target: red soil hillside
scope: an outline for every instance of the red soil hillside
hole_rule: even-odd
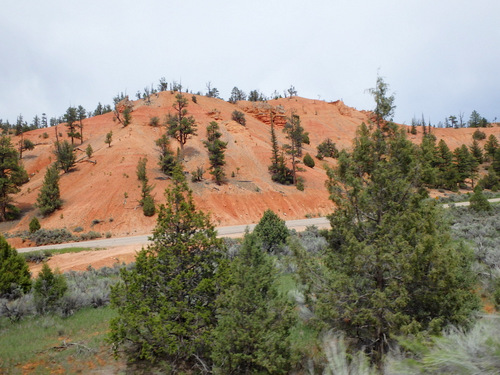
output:
[[[233,104],[217,99],[196,95],[197,104],[191,100],[192,95],[185,94],[189,101],[187,110],[196,120],[199,135],[187,141],[184,154],[185,170],[191,172],[201,165],[208,169],[208,156],[202,142],[206,137],[205,129],[210,121],[218,121],[223,135],[222,139],[228,143],[226,154],[227,165],[225,169],[228,180],[226,185],[216,186],[207,171],[202,183],[190,183],[198,208],[211,213],[215,225],[245,224],[258,221],[265,209],[270,208],[287,220],[328,214],[333,209],[324,185],[326,174],[322,166],[324,162],[316,160],[316,167],[300,173],[305,179],[305,191],[301,192],[292,186],[283,186],[272,182],[268,170],[271,153],[269,115],[272,109],[277,126],[276,133],[281,144],[285,142],[282,130],[285,117],[294,112],[300,116],[303,127],[309,133],[310,145],[305,145],[304,152],[316,156],[316,146],[327,138],[331,138],[340,149],[350,147],[358,125],[368,119],[369,112],[356,110],[339,101],[330,103],[296,97],[270,101],[266,103],[241,102]],[[164,202],[164,190],[170,184],[158,167],[158,151],[154,142],[165,130],[163,126],[155,128],[148,125],[151,117],[158,116],[162,121],[167,113],[173,113],[174,93],[164,92],[153,96],[150,106],[142,100],[133,102],[132,122],[127,128],[113,121],[113,114],[109,113],[84,120],[84,140],[77,153],[78,163],[72,172],[61,175],[60,185],[63,208],[50,216],[40,220],[43,228],[67,228],[71,230],[78,226],[87,231],[111,232],[115,236],[149,233],[155,225],[156,217],[146,218],[138,204],[140,188],[136,175],[136,168],[139,158],[148,157],[147,171],[150,182],[155,185],[152,195],[157,203]],[[31,179],[15,197],[15,204],[22,209],[23,217],[19,221],[2,224],[2,231],[26,230],[32,217],[40,213],[34,206],[47,167],[54,159],[52,152],[55,139],[55,128],[47,128],[25,133],[25,137],[37,144],[34,150],[24,152],[23,161]],[[464,143],[471,144],[473,129],[436,129],[434,134],[439,138],[444,138],[452,149]],[[235,108],[246,113],[246,126],[242,126],[230,119]],[[92,145],[95,164],[88,162],[84,151],[88,144]],[[485,133],[500,136],[500,127],[484,129]],[[106,133],[113,130],[111,148],[104,143]],[[67,128],[62,124],[56,129],[66,137]],[[411,136],[415,142],[420,142],[421,135]],[[171,141],[172,148],[177,148],[177,141]],[[92,225],[97,219],[100,223]]]

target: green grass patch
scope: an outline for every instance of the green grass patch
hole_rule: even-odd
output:
[[[0,318],[0,373],[17,374],[24,373],[23,368],[28,368],[37,374],[52,373],[57,370],[66,373],[87,372],[92,363],[96,366],[99,361],[104,362],[111,360],[112,355],[105,342],[108,331],[110,319],[116,316],[116,312],[108,307],[96,309],[92,308],[82,309],[69,318],[62,318],[55,316],[46,316],[26,319],[18,323],[11,323],[5,318]]]
[[[84,251],[94,251],[103,250],[103,248],[74,247],[67,247],[69,248],[36,250],[28,252],[23,252],[22,254],[28,262],[34,262],[38,263],[45,260],[50,257],[55,255],[69,253],[76,253]]]

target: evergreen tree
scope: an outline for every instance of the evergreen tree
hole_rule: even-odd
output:
[[[485,149],[486,154],[490,159],[494,157],[495,152],[500,146],[497,138],[492,134],[488,137],[488,138],[484,146],[484,151]]]
[[[329,138],[327,138],[327,139],[317,146],[317,155],[316,157],[320,160],[321,160],[326,157],[336,158],[339,156],[339,152],[334,142]]]
[[[80,104],[76,110],[77,112],[77,120],[79,121],[79,125],[78,126],[80,130],[79,135],[80,141],[82,145],[83,142],[83,126],[84,128],[83,121],[86,117],[87,119],[87,114],[85,108],[82,106]]]
[[[65,278],[59,271],[53,272],[46,262],[44,262],[40,273],[36,279],[33,286],[35,305],[38,312],[44,314],[55,309],[59,301],[68,289],[67,283]]]
[[[469,200],[470,204],[469,208],[475,211],[489,211],[493,210],[489,202],[485,196],[484,196],[482,187],[479,185],[474,188],[474,192],[472,195]]]
[[[498,190],[500,187],[500,180],[499,176],[495,171],[492,165],[488,169],[488,174],[485,176],[480,180],[478,185],[485,189]]]
[[[28,266],[24,257],[18,253],[16,249],[10,246],[3,236],[0,235],[0,298],[14,299],[20,296],[20,293],[27,293],[31,288],[31,275]]]
[[[112,288],[111,301],[118,314],[111,322],[111,340],[117,351],[121,346],[130,359],[144,359],[154,362],[165,360],[172,366],[171,372],[199,368],[203,366],[210,368],[211,333],[216,324],[215,301],[221,287],[225,268],[225,252],[222,240],[217,238],[215,229],[207,215],[197,210],[181,169],[177,168],[173,175],[173,185],[166,190],[166,205],[160,205],[157,224],[152,237],[152,244],[138,253],[134,269],[129,271],[122,269],[121,274],[123,282]]]
[[[389,86],[385,82],[382,77],[378,76],[375,88],[369,89],[370,94],[372,95],[375,101],[376,105],[374,112],[375,122],[378,128],[383,127],[387,121],[391,121],[394,113],[395,108],[394,101],[395,100],[394,95],[388,96],[388,92]]]
[[[431,187],[437,187],[438,178],[437,159],[438,151],[436,145],[436,137],[431,134],[426,134],[423,138],[420,146],[417,150],[418,159],[422,167],[422,174],[421,178],[423,183]]]
[[[19,155],[12,144],[10,138],[2,135],[0,138],[0,221],[3,221],[11,219],[17,215],[19,211],[16,207],[12,205],[12,195],[18,193],[21,185],[28,181],[28,176],[19,159]]]
[[[234,86],[231,92],[231,95],[228,101],[229,102],[234,104],[238,101],[242,100],[246,100],[246,94],[241,90]]]
[[[160,138],[156,140],[156,144],[159,148],[159,164],[160,168],[165,175],[170,176],[174,171],[177,164],[177,160],[173,152],[171,151],[169,146],[170,144],[169,138],[164,134]]]
[[[73,145],[66,140],[61,141],[63,142],[55,142],[55,148],[54,153],[57,159],[57,163],[60,169],[67,173],[73,168],[76,162],[75,150]]]
[[[497,148],[494,153],[492,163],[491,165],[497,174],[500,174],[500,148]]]
[[[292,166],[293,184],[296,184],[297,180],[297,164],[301,161],[299,159],[302,155],[302,145],[304,137],[304,129],[301,125],[300,120],[300,116],[293,114],[288,119],[282,131],[286,134],[286,138],[291,142],[283,146],[285,151],[291,157]]]
[[[287,167],[285,158],[283,152],[280,152],[274,126],[272,111],[271,113],[271,141],[272,149],[271,164],[268,168],[271,175],[272,180],[275,182],[286,185],[293,183],[293,175],[292,170]]]
[[[64,116],[64,120],[66,123],[67,128],[68,126],[68,135],[71,139],[71,145],[75,144],[74,143],[74,138],[79,138],[80,134],[76,129],[77,129],[77,125],[75,124],[78,118],[77,108],[70,106],[67,110]]]
[[[106,134],[105,143],[109,145],[107,146],[110,147],[112,142],[112,138],[113,132],[111,131]]]
[[[149,181],[146,172],[147,158],[140,158],[138,162],[136,172],[138,180],[141,182],[141,199],[139,202],[142,207],[145,203],[147,201],[149,207],[152,199],[151,192],[154,187],[148,184]],[[148,207],[147,213],[150,212]],[[152,215],[145,215],[147,216],[153,216]]]
[[[85,151],[88,158],[90,159],[92,157],[93,153],[93,149],[91,145],[92,144],[88,144],[88,145]]]
[[[218,124],[213,120],[207,127],[207,140],[203,142],[209,153],[210,168],[210,172],[214,177],[215,181],[219,186],[225,182],[225,175],[223,167],[226,164],[225,159],[225,155],[224,153],[227,146],[227,142],[220,141],[220,138],[222,135],[219,130]]]
[[[473,311],[479,307],[478,300],[474,292],[475,279],[471,270],[472,254],[466,249],[454,244],[435,204],[426,200],[427,196],[420,188],[420,167],[414,155],[414,147],[394,124],[389,123],[382,129],[371,130],[364,124],[359,128],[352,153],[342,152],[337,168],[328,171],[328,189],[337,208],[329,217],[332,229],[329,234],[330,248],[321,262],[325,269],[325,276],[311,275],[307,282],[314,287],[317,278],[325,280],[321,288],[311,290],[317,299],[316,313],[326,325],[345,332],[359,349],[364,347],[374,361],[380,364],[390,344],[397,335],[427,330],[438,333],[447,324],[465,324]]]
[[[470,153],[466,145],[462,145],[462,146],[454,150],[454,160],[457,172],[458,172],[458,182],[464,183],[466,179],[472,179],[472,185],[474,185],[474,181],[477,176],[479,163],[477,161]]]
[[[269,252],[273,251],[284,245],[289,235],[289,231],[284,220],[280,219],[278,215],[268,208],[264,213],[258,224],[256,226],[253,233],[261,240],[263,249]]]
[[[36,205],[44,217],[49,215],[62,206],[62,200],[60,199],[59,178],[59,172],[55,164],[52,164],[47,170],[44,179],[43,184],[38,195]]]
[[[35,215],[30,222],[29,225],[29,229],[30,233],[33,233],[41,229],[41,225],[37,217]]]
[[[456,166],[453,162],[453,154],[448,147],[445,141],[441,139],[438,144],[437,152],[436,165],[438,169],[438,176],[437,187],[442,187],[453,191],[457,191],[457,183],[459,179],[458,172]]]
[[[473,140],[473,142],[471,146],[470,147],[470,152],[472,155],[476,160],[478,164],[482,164],[484,161],[484,155],[482,150],[477,140]]]
[[[176,100],[172,107],[173,107],[176,113],[175,115],[168,114],[166,123],[168,135],[176,139],[179,143],[182,151],[188,139],[196,134],[196,126],[194,116],[187,116],[188,112],[186,108],[188,105],[188,100],[180,93],[175,96]]]
[[[291,369],[290,329],[294,324],[294,316],[291,304],[277,290],[277,274],[271,258],[260,249],[256,236],[247,233],[240,251],[229,267],[230,285],[218,299],[218,322],[214,332],[213,357],[215,365],[215,373],[224,374],[253,374],[257,373],[278,374],[287,374]]]

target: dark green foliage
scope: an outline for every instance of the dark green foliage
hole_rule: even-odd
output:
[[[109,145],[107,146],[110,147],[112,142],[112,138],[113,132],[111,131],[106,134],[106,137],[104,142]]]
[[[493,157],[492,163],[491,165],[497,174],[500,174],[500,147],[496,149],[494,154]]]
[[[36,205],[44,217],[49,215],[62,206],[62,200],[60,199],[59,178],[59,171],[54,163],[47,169],[44,179],[43,184],[38,195]]]
[[[79,136],[81,144],[83,143],[83,128],[84,128],[83,124],[83,120],[88,117],[85,109],[83,106],[79,105],[77,109],[76,108],[77,114],[77,120],[79,121],[78,128],[80,129]]]
[[[197,104],[197,98],[194,94],[192,97],[192,102],[196,104]]]
[[[159,117],[155,116],[153,117],[151,117],[149,123],[150,126],[157,127],[160,125],[160,121]]]
[[[492,166],[488,167],[488,171],[487,175],[482,178],[479,182],[478,185],[485,189],[498,190],[500,187],[500,177],[496,172]]]
[[[474,140],[471,146],[469,147],[471,155],[475,158],[478,164],[482,164],[484,161],[484,155],[482,149],[477,141],[478,140]]]
[[[462,146],[454,150],[453,157],[454,155],[454,161],[458,175],[457,182],[462,183],[467,179],[471,179],[474,185],[474,181],[477,176],[479,163],[477,161],[470,153],[466,145],[462,145]]]
[[[0,139],[0,221],[3,221],[11,219],[17,214],[18,210],[11,204],[12,199],[11,195],[18,193],[20,190],[19,186],[28,181],[28,175],[19,160],[19,155],[13,146],[9,137],[1,136]]]
[[[41,314],[44,314],[57,308],[58,303],[68,288],[65,277],[57,271],[54,274],[48,264],[44,262],[42,269],[35,281],[33,287],[35,303],[37,311]]]
[[[482,140],[486,138],[486,134],[482,131],[478,129],[476,129],[473,134],[472,137],[474,140]]]
[[[68,126],[68,135],[71,139],[71,145],[75,144],[74,143],[74,138],[79,138],[80,134],[77,130],[77,126],[76,122],[78,118],[77,108],[73,107],[69,107],[66,112],[64,116],[64,120],[66,123],[67,128]]]
[[[303,159],[304,164],[308,167],[310,168],[314,168],[315,164],[314,160],[309,153],[306,153],[306,154]]]
[[[159,148],[159,164],[160,168],[165,175],[170,176],[173,172],[178,162],[175,156],[173,151],[171,151],[170,146],[170,141],[166,134],[156,140],[156,144]]]
[[[290,142],[289,144],[285,144],[283,147],[286,153],[290,156],[292,164],[293,183],[296,184],[297,180],[297,164],[299,163],[299,159],[302,155],[302,146],[304,135],[304,129],[301,125],[300,118],[298,115],[292,114],[292,116],[288,118],[283,130],[286,135],[286,137]]]
[[[116,351],[123,348],[130,359],[145,359],[152,362],[167,360],[175,373],[181,368],[186,371],[209,361],[212,331],[216,324],[215,301],[221,287],[221,276],[225,268],[223,241],[217,238],[215,229],[207,215],[197,210],[194,204],[191,191],[188,187],[183,172],[179,168],[173,175],[173,185],[166,190],[166,205],[160,205],[156,228],[153,233],[152,244],[138,253],[135,268],[129,271],[123,270],[121,275],[123,282],[112,289],[112,306],[117,309],[118,315],[111,323],[111,331],[110,338]]]
[[[477,211],[490,211],[493,209],[485,196],[484,197],[483,190],[480,185],[479,185],[474,188],[474,192],[470,198],[469,200],[470,204],[470,209]]]
[[[438,169],[436,186],[445,188],[453,191],[457,191],[457,182],[459,181],[459,177],[458,172],[456,166],[453,162],[453,154],[448,147],[445,141],[441,139],[438,144],[435,163],[436,168]]]
[[[324,258],[324,276],[305,276],[317,300],[316,313],[326,325],[345,332],[358,348],[364,347],[375,362],[381,362],[391,342],[399,335],[427,330],[437,333],[448,324],[466,324],[472,313],[479,306],[477,297],[474,293],[475,277],[471,270],[472,255],[465,247],[455,245],[450,238],[449,231],[434,203],[426,200],[427,195],[419,189],[420,179],[418,162],[414,156],[414,146],[394,124],[386,123],[383,129],[372,130],[363,124],[358,131],[352,153],[342,152],[337,169],[328,171],[328,189],[337,208],[329,217],[332,227],[329,238],[331,248]],[[322,278],[317,289],[318,279]]]
[[[213,120],[207,127],[207,140],[203,142],[209,153],[210,169],[210,174],[214,175],[215,182],[219,185],[223,184],[226,179],[225,173],[223,167],[226,164],[225,159],[225,150],[227,146],[227,142],[220,141],[220,138],[222,135],[219,130],[218,124]]]
[[[277,290],[277,274],[271,258],[261,250],[256,236],[247,233],[240,251],[229,267],[230,284],[217,301],[218,322],[213,334],[214,340],[212,357],[215,365],[215,374],[253,374],[257,373],[278,374],[288,374],[292,365],[292,355],[290,347],[290,330],[295,322],[292,306]]]
[[[192,172],[192,182],[199,182],[203,180],[203,175],[205,171],[203,167],[199,166],[196,170]]]
[[[156,209],[154,201],[154,199],[149,195],[145,197],[142,202],[142,206],[144,215],[148,217],[152,216],[156,213]]]
[[[285,244],[289,235],[289,231],[284,220],[280,219],[278,215],[268,208],[264,213],[258,224],[256,226],[253,232],[261,241],[263,249],[268,252],[272,252],[277,250]]]
[[[319,145],[317,147],[317,155],[316,157],[320,160],[321,160],[326,157],[336,158],[339,156],[339,152],[335,144],[332,140],[328,138]]]
[[[394,95],[388,96],[388,91],[389,87],[384,81],[382,77],[378,76],[377,79],[375,88],[369,89],[370,94],[372,95],[375,101],[376,105],[374,112],[374,119],[376,124],[379,128],[385,125],[386,121],[392,121],[392,117],[394,113],[395,108],[394,101],[395,100]]]
[[[188,112],[186,108],[188,104],[188,100],[179,93],[175,97],[176,100],[172,107],[173,107],[176,113],[175,115],[168,114],[166,122],[168,135],[176,139],[180,144],[182,150],[183,148],[189,138],[196,135],[196,127],[195,120],[193,116],[187,116]]]
[[[23,256],[18,254],[17,250],[9,245],[3,236],[0,236],[0,298],[13,299],[19,297],[21,293],[27,293],[31,287],[31,281],[29,268]]]
[[[484,127],[488,127],[489,123],[486,118],[482,117],[481,116],[478,112],[474,110],[471,114],[470,118],[468,122],[469,127],[474,128]]]
[[[122,94],[114,98],[115,107],[114,108],[114,116],[112,120],[117,121],[123,125],[123,127],[130,125],[132,118],[131,114],[133,109],[133,104],[129,101],[128,97]]]
[[[35,215],[30,222],[29,225],[29,229],[30,233],[33,233],[40,229],[41,229],[41,225],[37,217]]]
[[[90,159],[92,157],[93,153],[93,149],[91,145],[89,143],[85,151],[88,158]]]
[[[242,100],[246,100],[246,94],[241,90],[234,86],[231,92],[231,95],[228,101],[229,102],[234,104],[238,101]]]
[[[58,166],[62,170],[67,173],[74,167],[76,160],[75,151],[74,146],[67,141],[66,139],[61,142],[55,142],[55,148],[54,153],[56,157]]]
[[[243,112],[236,110],[235,109],[232,113],[232,120],[240,124],[241,125],[245,126],[246,124],[245,114]]]
[[[496,150],[500,147],[499,144],[498,139],[492,134],[491,134],[485,144],[484,147],[486,154],[489,158],[493,158],[494,155]]]
[[[23,139],[22,145],[21,146],[22,150],[33,150],[35,146],[35,145],[31,140],[27,139]]]
[[[138,162],[136,172],[138,180],[141,182],[141,200],[139,201],[140,205],[144,207],[146,200],[153,200],[151,196],[151,192],[154,187],[147,182],[149,182],[146,171],[147,158],[140,158]],[[149,201],[148,203],[150,206],[147,211],[143,208],[145,216],[151,216],[153,215],[146,215],[146,212],[151,214],[151,206]],[[154,201],[153,202],[153,208],[154,206]]]
[[[248,97],[248,101],[254,102],[261,101],[265,101],[266,99],[264,95],[257,90],[251,90]]]
[[[305,182],[303,177],[298,175],[296,185],[297,190],[302,191],[304,191],[305,187],[304,182]]]
[[[287,167],[285,158],[283,152],[280,153],[279,149],[276,135],[273,122],[271,122],[271,137],[272,149],[271,164],[268,169],[271,174],[272,180],[281,184],[288,185],[293,183],[293,174],[292,170]]]

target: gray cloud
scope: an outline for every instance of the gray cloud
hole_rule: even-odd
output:
[[[500,115],[498,110],[500,78],[497,73],[499,62],[500,29],[495,24],[500,5],[486,0],[475,1],[383,0],[376,2],[368,0],[264,1],[206,1],[196,0],[180,2],[150,0],[142,2],[122,1],[97,1],[75,2],[49,0],[32,4],[22,1],[4,3],[0,17],[0,43],[2,54],[0,61],[0,118],[12,120],[21,112],[29,120],[36,114],[61,115],[69,105],[82,105],[90,110],[99,102],[110,103],[117,92],[124,91],[131,95],[163,77],[178,81],[193,91],[205,91],[205,84],[210,80],[226,99],[234,85],[246,91],[258,89],[269,95],[275,89],[281,92],[293,84],[302,96],[327,100],[343,99],[346,103],[359,109],[373,109],[373,102],[366,89],[374,86],[377,74],[383,75],[396,95],[396,121],[410,123],[413,116],[425,116],[435,122],[462,111],[467,117],[474,108],[490,120]]]

